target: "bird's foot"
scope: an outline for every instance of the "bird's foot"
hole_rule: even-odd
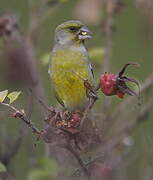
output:
[[[94,101],[92,100],[96,101],[98,98],[97,94],[95,93],[97,92],[92,93],[94,92],[89,92],[87,97],[89,98],[89,102]]]
[[[62,113],[62,119],[67,120],[69,120],[71,117],[72,113],[66,109],[66,111],[65,109]]]

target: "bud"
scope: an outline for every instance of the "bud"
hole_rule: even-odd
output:
[[[124,65],[124,66],[118,74],[111,74],[105,73],[100,76],[100,87],[103,93],[107,96],[111,96],[115,95],[119,97],[119,98],[123,98],[125,94],[127,94],[133,96],[139,96],[139,94],[138,94],[129,88],[126,84],[126,82],[130,82],[135,83],[138,87],[140,90],[139,86],[139,83],[134,79],[123,76],[124,73],[126,69],[129,65],[135,65],[137,64],[129,63],[127,64]]]

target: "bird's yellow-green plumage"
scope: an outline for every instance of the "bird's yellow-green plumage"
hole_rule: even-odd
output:
[[[88,79],[92,84],[92,76],[91,72],[90,65],[86,51],[87,50],[83,47],[85,46],[79,43],[83,43],[82,42],[75,40],[73,42],[73,36],[70,37],[71,40],[58,45],[56,44],[54,49],[53,50],[51,58],[50,70],[50,74],[55,91],[57,95],[57,98],[61,104],[62,104],[67,108],[71,110],[77,109],[79,108],[83,108],[83,107],[87,101],[87,90],[85,86],[84,85],[84,79]],[[74,23],[73,21],[73,25],[74,27]],[[63,37],[68,39],[67,37]],[[67,28],[66,31],[68,31]]]
[[[62,50],[59,51],[53,54],[52,59],[52,80],[54,84],[56,93],[57,93],[58,97],[62,100],[66,107],[71,107],[71,108],[83,105],[85,102],[87,97],[86,96],[86,88],[85,88],[83,79],[90,79],[89,70],[88,65],[86,59],[81,53],[77,52]]]

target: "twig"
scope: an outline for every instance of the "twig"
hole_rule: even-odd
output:
[[[87,167],[88,167],[92,164],[98,161],[103,160],[106,158],[105,155],[107,153],[111,151],[113,151],[111,150],[115,148],[113,147],[116,147],[121,140],[121,137],[116,137],[111,139],[107,141],[106,142],[106,143],[102,145],[101,149],[100,153],[101,151],[101,155],[99,155],[93,158],[88,162],[84,165]],[[79,173],[81,169],[79,168],[77,169],[76,169],[74,173],[71,175],[74,176],[78,173]]]
[[[141,123],[148,119],[149,118],[147,118],[150,113],[152,112],[153,104],[153,97],[145,104],[144,104],[140,111],[140,112],[137,116],[135,121],[131,124],[122,129],[118,134],[119,135],[128,133],[129,134],[132,130],[133,132],[133,129],[138,127]]]
[[[1,104],[8,107],[12,110],[14,111],[13,117],[21,119],[24,123],[26,123],[28,127],[32,129],[33,132],[39,135],[41,134],[41,131],[35,127],[31,121],[27,118],[24,112],[18,110],[14,107],[9,104],[4,103],[0,103]]]
[[[87,169],[79,155],[72,147],[70,144],[66,146],[66,149],[71,152],[78,162],[81,168],[88,179],[89,179],[89,173]]]
[[[48,112],[52,112],[52,109],[55,109],[53,107],[49,107],[44,101],[36,96],[32,91],[32,89],[29,89],[29,90],[32,94],[32,95],[40,104],[44,109],[45,110]]]
[[[81,120],[80,128],[82,128],[85,120],[87,117],[90,111],[94,105],[97,99],[98,99],[95,95],[94,97],[92,97],[91,96],[90,101],[88,105],[84,111],[83,116]]]

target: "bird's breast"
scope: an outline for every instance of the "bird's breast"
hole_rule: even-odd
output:
[[[91,79],[88,65],[88,60],[86,56],[79,52],[69,51],[62,50],[64,51],[58,51],[53,53],[52,57],[51,68],[51,78],[55,87],[55,90],[58,95],[58,96],[64,103],[67,107],[78,107],[82,104],[87,100],[86,93],[86,89],[84,86],[84,80],[86,79],[90,80]]]

